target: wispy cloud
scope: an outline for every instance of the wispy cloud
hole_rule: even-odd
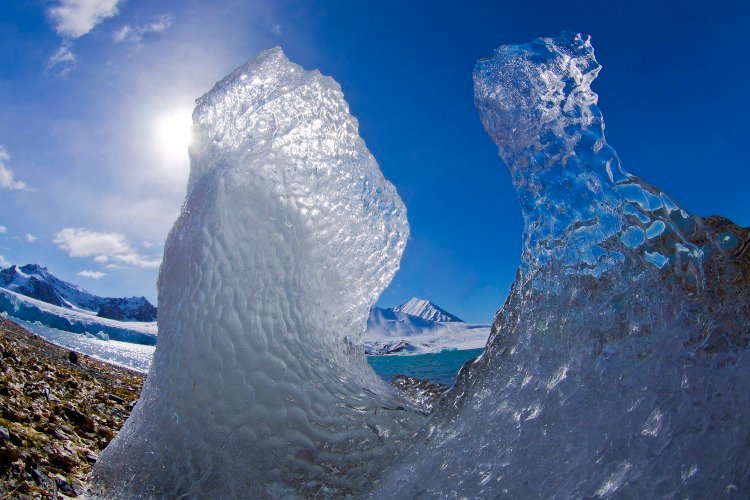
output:
[[[66,40],[62,44],[48,59],[46,66],[48,70],[60,65],[60,74],[65,77],[74,67],[77,59],[76,55],[70,50],[71,42]]]
[[[0,256],[0,269],[2,269],[10,267],[12,265],[11,262],[7,261],[1,254]]]
[[[37,240],[37,236],[34,235],[29,233],[24,234],[24,238],[27,242],[32,243],[36,241]]]
[[[129,41],[130,42],[139,43],[143,40],[144,36],[161,33],[167,30],[172,24],[171,16],[166,14],[155,17],[151,22],[144,24],[126,24],[113,33],[113,40],[118,43]]]
[[[6,233],[7,231],[7,227],[5,226],[0,225],[0,234]]]
[[[0,146],[0,189],[15,190],[29,190],[29,188],[25,182],[15,179],[15,174],[7,167],[6,162],[10,161],[10,156],[4,147]]]
[[[127,240],[122,234],[116,233],[95,232],[84,228],[64,228],[57,233],[53,242],[58,245],[60,249],[67,252],[70,257],[90,257],[99,263],[106,263],[112,261],[117,264],[145,268],[157,268],[160,264],[160,260],[148,258],[135,251]]]
[[[108,274],[100,271],[84,270],[83,270],[79,272],[78,271],[77,275],[88,279],[98,280],[107,275]]]

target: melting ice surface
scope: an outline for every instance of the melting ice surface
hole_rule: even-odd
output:
[[[383,475],[374,496],[411,498],[416,496],[541,497],[712,497],[750,489],[750,356],[750,239],[747,231],[720,217],[701,218],[687,213],[661,191],[624,171],[614,150],[605,141],[603,119],[590,86],[600,69],[588,40],[568,33],[554,39],[538,39],[528,44],[499,47],[492,58],[478,61],[474,73],[476,106],[485,127],[511,172],[525,221],[522,261],[508,300],[496,316],[485,353],[459,375],[458,383],[442,401],[404,457]]]
[[[426,422],[366,367],[360,348],[368,308],[396,271],[408,230],[403,205],[365,147],[336,82],[288,62],[279,49],[269,50],[235,71],[199,100],[193,119],[197,139],[191,150],[191,173],[185,206],[167,241],[159,286],[159,342],[141,401],[93,471],[94,492],[106,496],[276,496],[473,497],[713,496],[750,489],[750,360],[746,349],[750,335],[750,243],[747,230],[721,218],[689,215],[664,193],[624,171],[614,150],[605,141],[603,120],[590,85],[600,69],[588,40],[565,33],[559,38],[500,48],[474,69],[475,101],[483,123],[512,174],[525,221],[522,261],[509,297],[496,316],[486,351],[466,369]]]
[[[406,436],[411,436],[425,418],[368,368],[361,346],[369,308],[397,270],[408,234],[405,207],[362,140],[336,81],[291,63],[278,48],[263,52],[228,76],[198,101],[193,117],[195,140],[190,150],[191,168],[186,202],[168,238],[159,279],[159,343],[140,400],[118,436],[103,453],[92,474],[93,494],[105,497],[163,497],[246,498],[346,494],[364,490],[384,468]]]

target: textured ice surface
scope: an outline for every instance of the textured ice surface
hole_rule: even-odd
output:
[[[229,75],[196,103],[188,194],[183,209],[168,238],[159,280],[159,343],[141,398],[119,435],[104,452],[93,473],[94,494],[110,497],[152,496],[231,497],[253,498],[291,494],[310,496],[340,494],[363,490],[391,460],[395,449],[420,423],[423,417],[374,374],[365,361],[361,344],[369,309],[396,271],[409,232],[405,209],[393,186],[384,179],[361,137],[336,81],[289,62],[279,48],[264,52]]]
[[[418,496],[527,497],[711,497],[750,490],[750,360],[747,349],[750,332],[750,238],[747,231],[720,217],[702,218],[688,214],[660,190],[623,171],[615,151],[605,142],[603,120],[590,85],[600,70],[588,39],[565,33],[556,39],[539,39],[524,45],[499,47],[492,58],[479,61],[474,71],[475,101],[483,123],[512,174],[525,221],[522,261],[508,300],[496,316],[486,352],[460,374],[456,385],[441,402],[404,458],[385,473],[374,496],[409,498]]]

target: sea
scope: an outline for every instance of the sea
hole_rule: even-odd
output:
[[[482,353],[484,349],[470,349],[468,350],[446,350],[436,353],[413,355],[394,355],[368,356],[367,361],[376,373],[387,382],[397,375],[406,375],[414,378],[425,379],[441,384],[451,386],[455,381],[459,370],[467,361],[475,359]]]

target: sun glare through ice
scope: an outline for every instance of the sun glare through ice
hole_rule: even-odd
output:
[[[158,116],[154,123],[154,132],[157,146],[166,160],[173,162],[184,162],[187,166],[188,154],[188,147],[192,139],[192,114],[190,108],[181,108],[168,111]]]

